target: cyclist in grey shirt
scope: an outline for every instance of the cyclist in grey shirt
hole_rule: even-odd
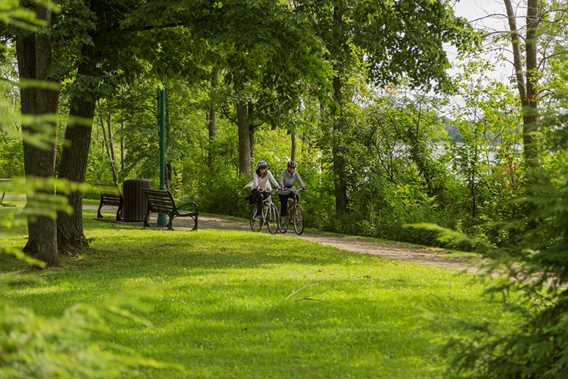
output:
[[[297,195],[289,190],[294,186],[297,181],[300,185],[305,191],[306,187],[298,172],[296,172],[296,163],[291,159],[288,163],[287,169],[283,171],[280,180],[282,190],[279,194],[281,205],[281,218],[285,224],[287,217],[287,207],[288,199],[292,197]]]

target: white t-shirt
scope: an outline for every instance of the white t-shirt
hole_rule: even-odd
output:
[[[250,190],[257,189],[264,191],[270,192],[273,188],[279,188],[280,184],[276,180],[270,171],[268,170],[265,176],[261,177],[255,173],[253,175],[253,180],[246,185],[245,188],[249,188]]]

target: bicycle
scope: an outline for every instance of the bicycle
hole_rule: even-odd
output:
[[[299,193],[306,190],[302,189],[290,189],[288,190],[296,196],[288,199],[288,227],[292,225],[296,234],[301,235],[304,230],[304,215],[303,208],[300,203],[300,197]],[[281,230],[282,233],[286,233],[288,229],[282,227]]]
[[[272,194],[263,200],[262,215],[258,217],[258,212],[256,204],[252,204],[250,210],[250,227],[252,231],[259,232],[262,230],[263,225],[265,225],[269,233],[273,234],[277,233],[280,229],[280,216],[279,211],[275,204],[272,202]]]

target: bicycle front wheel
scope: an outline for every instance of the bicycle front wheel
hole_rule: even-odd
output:
[[[304,229],[304,219],[302,206],[298,204],[295,209],[293,213],[293,217],[292,218],[294,230],[297,235],[301,235],[303,233]]]
[[[269,233],[274,234],[278,232],[280,228],[280,226],[279,222],[280,218],[278,210],[274,204],[271,204],[267,211],[266,224]]]

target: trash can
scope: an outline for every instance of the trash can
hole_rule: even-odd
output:
[[[123,182],[123,197],[124,201],[123,206],[123,219],[127,222],[139,222],[143,221],[147,210],[147,204],[143,190],[150,188],[150,181],[146,179],[130,179]]]

